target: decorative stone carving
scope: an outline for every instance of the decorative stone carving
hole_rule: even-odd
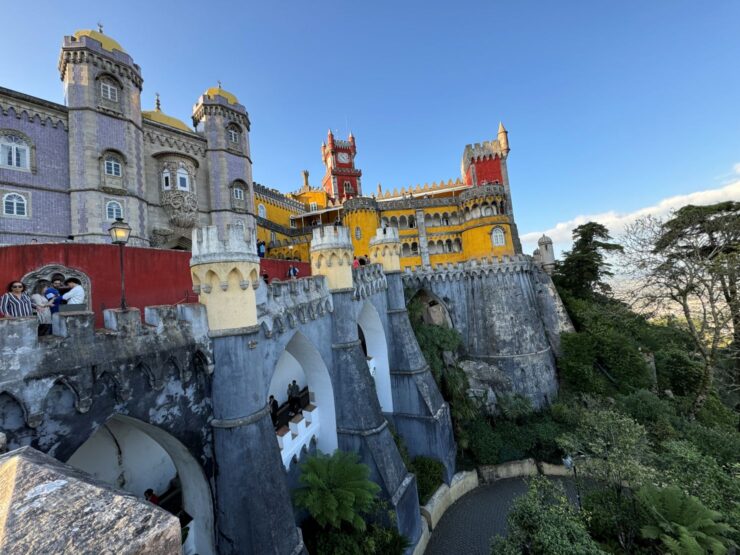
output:
[[[91,281],[87,275],[81,271],[73,268],[57,264],[50,264],[42,267],[26,274],[22,277],[21,281],[25,284],[29,291],[32,291],[36,284],[40,280],[47,280],[51,282],[51,277],[58,273],[63,275],[65,279],[74,278],[79,279],[86,294],[85,305],[86,303],[88,311],[91,307],[92,291]]]
[[[194,192],[178,190],[162,190],[160,194],[160,200],[163,207],[168,214],[170,223],[177,227],[190,228],[194,227],[198,216],[197,198]]]

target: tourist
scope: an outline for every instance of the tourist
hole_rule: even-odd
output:
[[[360,263],[357,257],[355,256],[354,256],[352,265],[353,269],[357,269],[360,265]]]
[[[269,398],[268,405],[270,408],[270,412],[272,420],[273,426],[277,426],[278,416],[278,410],[279,406],[277,401],[273,395],[270,395]]]
[[[263,259],[265,256],[266,250],[266,246],[265,241],[261,240],[257,243],[258,256]]]
[[[296,279],[299,273],[299,271],[297,267],[291,264],[289,267],[288,272],[288,276],[292,279]]]
[[[287,392],[288,396],[289,408],[289,415],[297,414],[300,410],[300,386],[298,386],[297,381],[293,380],[291,384],[289,384]]]
[[[76,309],[83,310],[86,308],[85,299],[85,292],[79,279],[75,278],[68,278],[65,283],[71,289],[61,297],[66,301],[68,307],[75,307],[67,310],[72,310]]]
[[[63,292],[63,284],[65,280],[64,275],[57,273],[52,275],[51,280],[51,287],[47,288],[45,295],[48,300],[53,300],[53,304],[51,307],[51,313],[53,314],[59,311],[59,308],[63,301],[61,296]]]
[[[267,273],[263,273],[262,276],[262,278],[265,284],[269,284],[269,276]]]
[[[160,502],[159,498],[158,497],[151,488],[150,488],[145,491],[144,495],[146,500],[155,505],[159,506]]]
[[[36,312],[39,323],[38,334],[40,336],[50,335],[52,330],[52,317],[51,308],[54,304],[54,300],[46,298],[46,293],[50,286],[50,282],[46,280],[39,280],[34,288],[31,297],[32,304]]]
[[[0,313],[7,318],[14,318],[29,317],[33,315],[33,309],[31,299],[25,291],[26,287],[21,281],[13,281],[7,285],[7,291],[0,299]]]

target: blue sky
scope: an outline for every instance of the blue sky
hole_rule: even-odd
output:
[[[740,32],[740,2],[720,0],[701,3],[678,0],[603,2],[588,0],[555,2],[527,0],[508,1],[240,2],[98,2],[81,9],[59,1],[35,0],[32,18],[4,30],[4,44],[17,45],[16,56],[4,56],[0,69],[0,85],[61,103],[62,91],[56,67],[62,36],[103,21],[106,33],[120,42],[142,68],[144,109],[151,109],[158,90],[164,111],[186,121],[199,94],[218,80],[247,107],[252,123],[251,138],[255,181],[286,191],[299,187],[303,168],[310,170],[312,183],[318,186],[323,172],[319,148],[329,126],[343,137],[350,128],[356,137],[365,193],[374,192],[378,182],[391,188],[457,178],[464,144],[494,139],[499,119],[508,127],[511,149],[509,169],[517,220],[522,234],[561,229],[556,241],[567,247],[565,227],[583,215],[628,215],[672,197],[696,199],[696,191],[722,190],[710,198],[740,197],[733,170],[740,159]]]

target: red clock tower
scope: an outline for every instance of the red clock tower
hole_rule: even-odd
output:
[[[356,152],[355,140],[351,132],[347,141],[335,139],[330,129],[326,143],[322,143],[322,157],[326,170],[322,185],[328,196],[336,202],[342,203],[347,199],[361,196],[361,170],[355,168],[354,163]]]

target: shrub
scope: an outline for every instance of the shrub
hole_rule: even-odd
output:
[[[513,395],[499,395],[497,398],[497,408],[500,414],[505,418],[512,421],[518,421],[527,416],[533,413],[533,406],[531,401],[525,396],[518,394]]]
[[[409,470],[416,474],[417,482],[417,486],[420,504],[425,504],[443,482],[444,472],[444,465],[439,461],[432,458],[420,456],[413,459]]]
[[[501,448],[501,442],[498,435],[494,431],[486,420],[481,418],[469,422],[466,426],[466,431],[468,435],[470,444],[470,449],[477,464],[489,465],[498,463],[499,459],[499,452]]]
[[[607,385],[604,379],[595,368],[597,345],[591,336],[585,333],[564,333],[560,335],[562,355],[557,361],[561,379],[571,391],[598,393],[606,391]]]
[[[740,434],[732,429],[722,428],[709,428],[698,423],[694,422],[687,427],[686,436],[701,452],[714,458],[721,464],[729,464],[738,462],[738,458],[740,451]]]
[[[703,406],[697,414],[697,420],[702,424],[708,427],[722,427],[731,430],[737,430],[738,424],[738,415],[724,405],[716,395],[710,395],[706,400]]]
[[[655,360],[658,388],[662,391],[668,389],[678,396],[688,396],[694,398],[699,390],[703,374],[701,364],[691,359],[687,351],[677,348],[670,348],[663,350],[655,351]]]

